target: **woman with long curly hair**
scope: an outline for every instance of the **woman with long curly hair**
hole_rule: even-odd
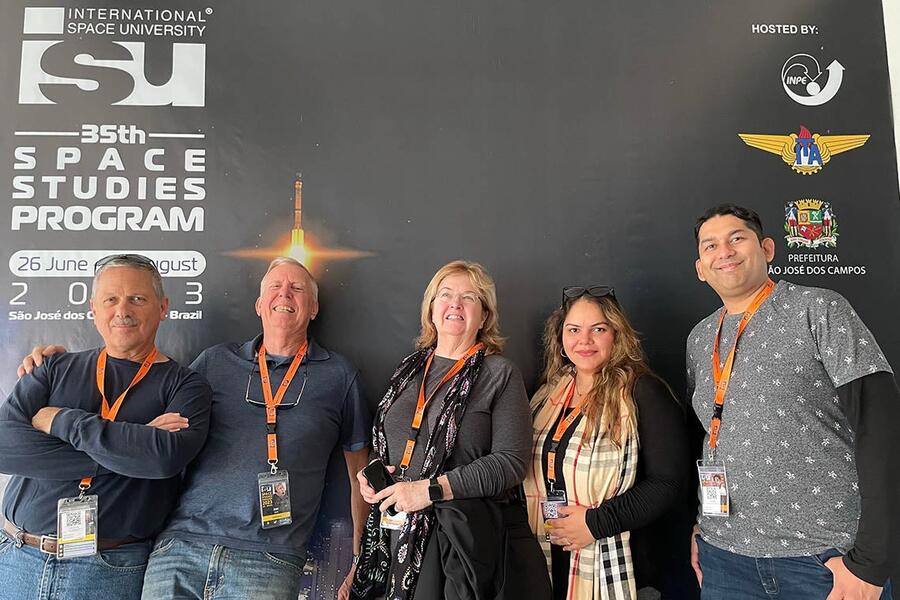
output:
[[[637,586],[630,545],[630,530],[647,525],[670,509],[680,496],[688,468],[683,412],[666,384],[649,369],[638,336],[609,287],[564,287],[562,305],[549,316],[545,326],[543,383],[531,401],[533,420],[532,462],[525,483],[530,525],[543,547],[553,585],[554,598],[573,600],[637,598]]]

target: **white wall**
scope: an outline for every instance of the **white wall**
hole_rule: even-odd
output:
[[[898,175],[900,175],[900,0],[883,0],[889,68],[891,78],[892,100],[896,146],[898,150],[897,154],[898,164]]]

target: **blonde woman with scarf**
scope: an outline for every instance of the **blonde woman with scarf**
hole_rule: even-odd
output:
[[[542,545],[553,584],[553,598],[571,600],[635,600],[638,592],[632,555],[630,530],[647,525],[668,511],[679,498],[689,469],[683,412],[668,387],[648,367],[636,333],[608,286],[564,287],[562,304],[547,320],[544,335],[544,383],[532,398],[533,430],[532,463],[524,483],[531,528]]]
[[[550,597],[549,580],[542,570],[541,551],[529,534],[525,508],[515,492],[528,470],[531,433],[527,394],[518,368],[502,356],[495,282],[480,264],[455,260],[438,269],[425,290],[421,306],[421,333],[416,342],[417,350],[401,361],[376,412],[373,429],[373,454],[398,481],[377,491],[363,469],[357,476],[363,499],[372,505],[361,542],[361,548],[349,596],[354,600],[437,600],[504,600],[517,599],[546,600]]]

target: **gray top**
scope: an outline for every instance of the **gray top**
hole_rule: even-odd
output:
[[[532,430],[528,399],[520,372],[511,361],[499,355],[490,355],[485,358],[468,400],[454,450],[446,462],[446,472],[455,498],[493,497],[523,481],[530,456]],[[420,374],[400,393],[385,417],[384,424],[389,464],[399,465],[415,411],[421,379]],[[445,385],[427,406],[423,423],[406,475],[414,480],[420,477],[424,450],[449,386]],[[426,385],[426,398],[456,361],[436,355],[429,370]]]
[[[726,395],[717,458],[724,461],[732,503],[731,517],[700,517],[701,534],[711,545],[755,558],[811,555],[832,547],[848,552],[856,535],[860,507],[853,433],[841,408],[836,388],[870,373],[892,370],[874,338],[843,296],[831,290],[802,286],[781,281],[747,326],[738,344],[731,381]],[[687,339],[687,370],[689,389],[693,387],[692,404],[701,422],[708,429],[713,410],[714,390],[711,357],[720,309],[696,325]],[[733,344],[740,315],[727,315],[722,327],[720,353],[723,364]],[[708,435],[703,444],[708,455]]]

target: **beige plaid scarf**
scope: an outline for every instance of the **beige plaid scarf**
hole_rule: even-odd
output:
[[[569,504],[595,507],[605,500],[625,492],[633,486],[636,473],[638,445],[637,432],[631,431],[623,445],[618,447],[605,435],[584,436],[586,419],[581,418],[565,449],[563,472]],[[625,532],[599,540],[580,550],[571,553],[567,600],[636,600],[636,591],[630,546],[630,532]],[[567,388],[572,382],[572,375],[565,375],[555,384],[547,384],[541,387],[531,401],[533,420],[533,440],[532,463],[524,483],[530,526],[541,544],[549,569],[551,560],[550,543],[546,541],[540,501],[546,498],[546,491],[542,458],[542,449],[561,413]],[[608,428],[602,420],[596,431],[603,432]]]

